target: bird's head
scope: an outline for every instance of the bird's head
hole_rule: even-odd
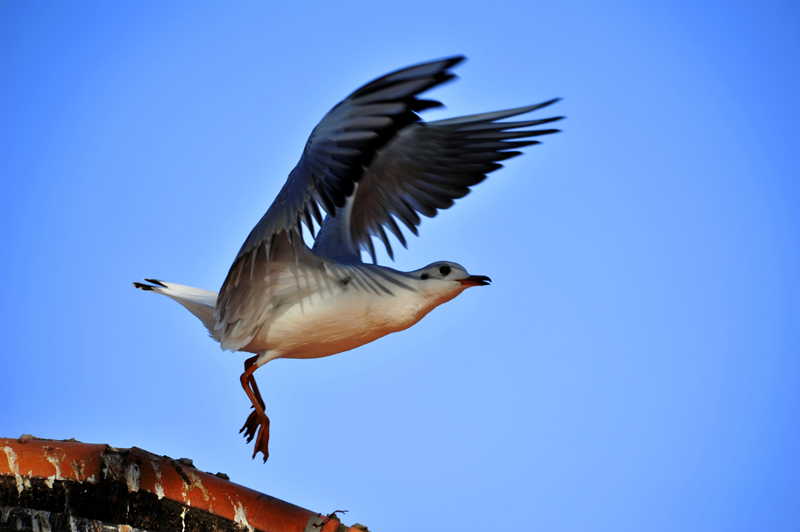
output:
[[[492,281],[489,277],[481,275],[470,275],[464,267],[454,262],[438,261],[410,273],[421,281],[419,285],[423,292],[435,293],[444,296],[449,295],[449,300],[468,287],[489,285]]]

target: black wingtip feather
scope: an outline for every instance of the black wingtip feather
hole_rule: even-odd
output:
[[[442,103],[436,100],[418,99],[414,106],[413,110],[416,112],[420,112],[429,109],[443,107],[445,106]]]
[[[541,109],[556,103],[562,100],[564,98],[558,97],[552,99],[533,106],[533,110],[532,108],[531,111]]]

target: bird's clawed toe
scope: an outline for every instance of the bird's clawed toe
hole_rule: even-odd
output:
[[[253,411],[250,414],[242,428],[240,429],[239,433],[245,432],[244,437],[248,438],[247,439],[247,443],[250,443],[253,439],[259,426],[258,416],[257,412]]]
[[[244,434],[249,444],[256,436],[256,441],[253,455],[253,459],[260,451],[264,456],[264,462],[266,462],[269,455],[268,449],[269,435],[269,419],[265,416],[261,417],[257,411],[251,412],[244,425],[239,432]]]
[[[263,462],[266,463],[269,455],[268,447],[269,435],[269,422],[267,419],[267,422],[261,426],[256,441],[253,456],[254,460],[259,450],[263,455]]]

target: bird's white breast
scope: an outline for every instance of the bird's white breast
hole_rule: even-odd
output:
[[[334,290],[316,292],[290,305],[280,308],[272,320],[264,324],[246,350],[252,352],[270,351],[282,358],[315,358],[327,356],[356,348],[391,333],[406,329],[416,323],[439,303],[428,301],[417,291],[405,289],[396,290],[393,295],[370,292],[343,285]]]

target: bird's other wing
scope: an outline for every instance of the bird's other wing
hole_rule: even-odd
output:
[[[221,288],[215,309],[216,329],[221,331],[223,349],[235,350],[244,347],[269,315],[271,292],[262,285],[278,252],[282,253],[281,260],[292,254],[299,265],[298,255],[311,254],[301,238],[303,223],[313,232],[313,219],[322,224],[322,218],[319,207],[334,217],[338,206],[342,208],[376,152],[399,130],[420,119],[416,113],[428,108],[440,106],[439,102],[417,98],[420,94],[455,77],[449,70],[465,58],[457,56],[408,67],[383,76],[361,87],[329,111],[311,133],[300,160],[267,212],[252,230],[240,250]]]
[[[413,123],[401,130],[382,148],[378,150],[359,183],[352,208],[351,233],[352,240],[359,249],[369,251],[374,262],[376,258],[372,237],[380,238],[392,259],[394,255],[385,230],[392,232],[405,248],[406,241],[396,219],[418,236],[417,226],[421,223],[419,214],[432,218],[439,210],[451,207],[455,200],[468,194],[471,187],[483,181],[489,173],[502,167],[498,162],[521,154],[519,148],[539,143],[533,137],[559,132],[557,129],[524,129],[560,120],[561,116],[534,120],[501,122],[501,120],[531,112],[557,102],[558,98],[541,104],[438,121]]]

